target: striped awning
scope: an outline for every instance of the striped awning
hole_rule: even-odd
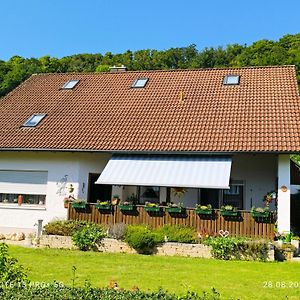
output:
[[[210,188],[221,189],[228,189],[229,185],[231,166],[232,161],[231,157],[209,156],[176,156],[158,155],[114,155],[109,161],[97,181],[96,184],[129,185],[152,186],[179,187]]]

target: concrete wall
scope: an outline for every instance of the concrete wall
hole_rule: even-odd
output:
[[[48,172],[48,177],[46,199],[46,205],[29,205],[23,204],[19,206],[16,204],[0,203],[0,227],[6,227],[28,229],[33,228],[38,219],[43,219],[44,224],[55,218],[67,218],[67,211],[64,207],[63,198],[69,194],[67,188],[70,183],[74,185],[74,190],[73,194],[75,198],[79,198],[86,199],[88,186],[88,173],[100,173],[108,160],[109,156],[102,154],[78,153],[62,153],[54,152],[50,153],[44,152],[0,152],[0,170],[40,170]]]
[[[244,181],[244,209],[247,210],[251,209],[251,205],[258,206],[263,206],[263,198],[266,193],[275,190],[277,178],[277,155],[273,154],[238,154],[233,156],[233,160],[231,174],[231,180],[240,180]],[[274,203],[269,207],[274,210]]]

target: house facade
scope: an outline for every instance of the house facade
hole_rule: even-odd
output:
[[[250,210],[252,206],[263,206],[264,195],[275,190],[278,198],[270,204],[270,210],[278,209],[278,231],[290,231],[290,196],[291,192],[290,169],[290,154],[300,151],[300,117],[299,94],[293,66],[252,68],[134,72],[121,72],[97,74],[42,74],[33,76],[0,101],[0,228],[31,230],[40,219],[44,224],[56,218],[66,218],[68,210],[64,208],[63,198],[71,196],[92,203],[109,200],[117,193],[123,202],[134,197],[137,204],[152,202],[164,205],[182,202],[186,208],[194,208],[196,204],[211,205],[216,209],[229,204],[241,210]]]

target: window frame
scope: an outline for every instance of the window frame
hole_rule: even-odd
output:
[[[142,89],[140,88],[145,88],[145,87],[147,84],[149,80],[149,78],[145,77],[140,77],[136,79],[135,79],[132,85],[131,84],[131,88]],[[145,83],[141,86],[140,86],[136,84],[140,81],[145,81]]]
[[[223,84],[224,85],[230,85],[228,86],[239,85],[240,83],[240,75],[233,74],[229,74],[225,76],[224,75]],[[237,82],[228,82],[228,81],[231,76],[232,78],[235,77],[237,78]]]
[[[36,114],[32,114],[22,125],[22,127],[31,127],[29,128],[35,127],[48,115],[44,113],[34,113]],[[40,117],[40,119],[35,123],[34,124],[30,124],[31,120],[35,118],[36,117]]]
[[[71,79],[66,82],[64,84],[61,89],[66,90],[72,90],[77,86],[80,81],[80,80],[75,79]],[[72,83],[73,82],[75,83],[69,87],[67,86]]]

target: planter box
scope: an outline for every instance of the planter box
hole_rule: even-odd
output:
[[[119,205],[120,212],[121,211],[131,211],[135,210],[135,205]]]
[[[253,211],[252,213],[251,211],[251,216],[254,218],[268,218],[270,214],[270,212],[257,212]]]
[[[86,207],[86,203],[72,203],[71,206],[72,204],[72,208],[79,209],[85,209]]]
[[[167,212],[172,213],[183,213],[185,210],[185,208],[181,207],[167,207],[166,210]]]
[[[232,211],[220,210],[220,215],[225,216],[232,216],[234,217],[238,216],[238,211]]]
[[[144,209],[145,211],[150,212],[160,212],[161,208],[162,207],[157,207],[145,206]]]
[[[111,204],[104,205],[98,204],[96,204],[95,207],[99,210],[111,210],[112,206],[111,208]]]
[[[204,210],[200,209],[195,209],[195,213],[197,214],[204,215],[212,215],[213,211],[213,209],[208,209]]]

